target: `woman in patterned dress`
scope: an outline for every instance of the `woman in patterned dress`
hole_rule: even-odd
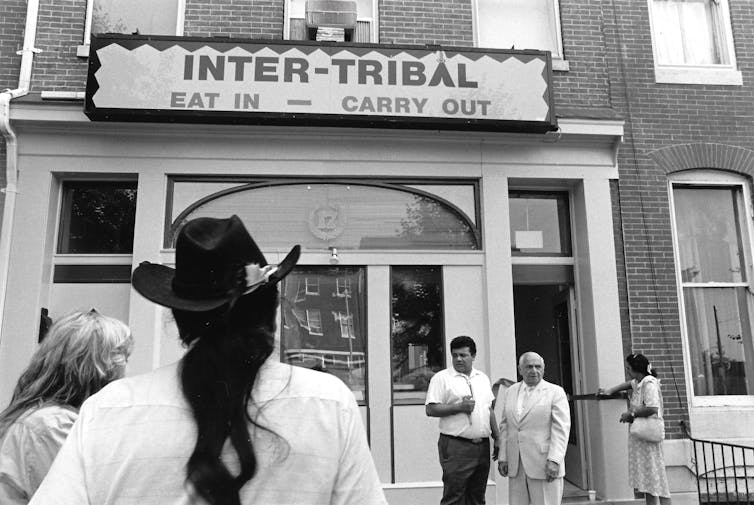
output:
[[[670,496],[661,442],[650,442],[642,440],[629,433],[628,443],[629,455],[629,482],[636,491],[644,494],[647,505],[670,505]],[[657,416],[661,421],[663,417],[663,403],[659,381],[647,358],[641,354],[631,354],[626,359],[627,364],[626,369],[631,380],[605,390],[600,389],[598,394],[610,395],[620,391],[631,390],[629,410],[621,414],[619,421],[625,423],[632,423],[635,418]]]

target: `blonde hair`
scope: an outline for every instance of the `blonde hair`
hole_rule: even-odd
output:
[[[133,339],[127,325],[117,319],[103,315],[93,309],[86,312],[75,312],[61,318],[53,324],[18,381],[11,401],[7,408],[0,413],[0,434],[26,411],[51,404],[64,405],[78,409],[87,398],[121,375],[133,347]]]

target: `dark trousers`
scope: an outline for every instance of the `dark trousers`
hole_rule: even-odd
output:
[[[467,440],[441,434],[438,443],[439,460],[443,471],[443,481],[444,487],[441,505],[484,505],[486,487],[489,474],[491,456],[489,438],[477,444]]]

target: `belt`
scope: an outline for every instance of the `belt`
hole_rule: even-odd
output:
[[[448,435],[443,433],[439,434],[443,437],[445,437],[465,442],[476,444],[480,444],[490,439],[488,438],[490,437],[478,438],[470,438]]]

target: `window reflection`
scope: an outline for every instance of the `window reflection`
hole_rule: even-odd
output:
[[[392,326],[391,335],[393,390],[394,403],[420,403],[424,401],[430,379],[438,371],[444,368],[444,346],[442,302],[441,268],[436,266],[405,267],[391,267],[392,300]]]
[[[738,282],[745,281],[741,231],[739,224],[739,216],[743,215],[742,202],[733,188],[688,188],[679,187],[674,190],[678,243],[682,276],[683,282]]]
[[[746,229],[742,186],[705,186],[675,185],[673,189],[678,256],[677,260],[683,287],[684,309],[694,392],[696,396],[744,395],[753,393],[754,372],[751,368],[754,361],[754,352],[751,327],[752,295],[747,281],[746,268],[747,261],[743,245],[749,241]]]
[[[125,2],[118,0],[94,0],[92,15],[91,33],[134,33],[156,35],[175,35],[178,16],[178,0],[132,0]]]
[[[172,248],[179,229],[187,220],[199,217],[226,217],[233,214],[238,215],[252,234],[268,247],[285,248],[291,243],[300,243],[303,249],[324,250],[333,247],[339,250],[375,249],[470,250],[479,249],[478,231],[469,217],[453,204],[412,190],[384,185],[317,183],[302,184],[281,183],[259,186],[231,187],[206,197],[177,216],[169,232],[168,243]]]
[[[522,49],[527,48],[552,51],[553,58],[559,57],[559,40],[560,36],[557,25],[557,3],[553,0],[478,0],[478,22],[477,27],[479,47],[510,48]]]
[[[751,331],[747,313],[747,301],[748,295],[745,287],[733,288],[684,288],[684,294],[694,390],[696,395],[747,395],[753,390],[747,383],[751,381],[752,349]]]
[[[336,375],[350,387],[358,401],[365,401],[366,351],[366,298],[364,269],[360,267],[298,267],[283,280],[281,288],[281,361],[294,365],[315,369]]]

